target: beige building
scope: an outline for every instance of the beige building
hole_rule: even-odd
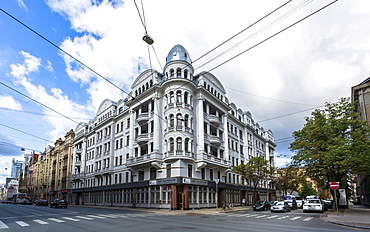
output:
[[[66,133],[64,142],[60,137],[54,144],[55,146],[52,153],[51,162],[50,186],[49,199],[52,200],[58,198],[65,199],[70,202],[70,191],[71,193],[70,179],[72,167],[73,149],[73,141],[76,134],[71,130]]]
[[[53,150],[53,146],[48,146],[43,153],[41,153],[36,165],[34,176],[34,187],[35,199],[46,199],[51,200],[48,197],[50,190],[51,167],[51,159]]]

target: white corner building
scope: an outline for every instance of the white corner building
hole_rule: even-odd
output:
[[[255,123],[250,112],[244,111],[228,100],[225,89],[218,79],[209,72],[194,73],[189,54],[183,46],[175,45],[168,54],[163,72],[152,70],[146,70],[137,77],[131,86],[132,90],[126,99],[116,102],[107,99],[102,102],[94,119],[87,123],[80,123],[75,130],[73,167],[72,168],[72,203],[76,204],[176,209],[189,209],[221,206],[230,203],[240,206],[242,197],[252,202],[252,188],[243,184],[239,175],[232,172],[230,168],[249,161],[252,156],[264,156],[271,166],[275,163],[275,145],[272,131],[264,129]],[[264,200],[274,200],[276,196],[275,190],[267,181],[258,187],[259,199]]]

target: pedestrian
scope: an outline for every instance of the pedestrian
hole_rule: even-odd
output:
[[[244,197],[242,200],[242,206],[245,206],[246,205],[246,201]]]

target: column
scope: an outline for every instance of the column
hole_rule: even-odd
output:
[[[159,100],[156,96],[154,99],[154,131],[153,135],[154,137],[153,148],[155,153],[159,153],[160,141],[163,132],[160,131],[160,125],[159,108]]]
[[[198,152],[200,156],[202,156],[204,152],[204,135],[205,137],[204,127],[203,123],[204,123],[203,102],[203,98],[199,96],[198,101],[198,110],[197,108],[198,113],[197,122],[198,136],[197,140],[198,148]]]

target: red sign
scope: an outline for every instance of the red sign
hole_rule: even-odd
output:
[[[334,190],[335,190],[339,188],[339,182],[330,182],[330,188]]]

